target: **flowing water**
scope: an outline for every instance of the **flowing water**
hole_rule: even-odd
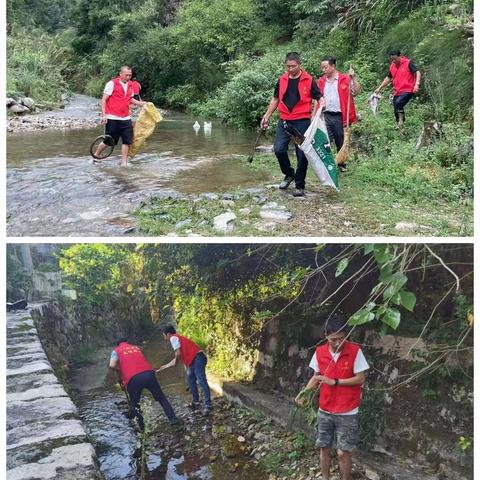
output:
[[[244,157],[251,152],[256,132],[242,131],[224,126],[214,121],[211,129],[203,129],[203,119],[169,111],[149,139],[147,145],[133,160],[128,168],[119,168],[120,145],[116,147],[114,153],[99,165],[90,164],[89,144],[103,132],[103,128],[59,131],[54,130],[15,133],[7,135],[7,188],[8,234],[12,236],[106,236],[122,234],[132,223],[131,213],[141,201],[152,195],[163,197],[206,192],[223,192],[239,187],[254,187],[265,178],[250,168]],[[64,111],[54,112],[56,117],[92,118],[98,110],[97,100],[78,95]],[[198,131],[192,127],[197,119],[202,126]]]
[[[115,384],[116,376],[109,372],[107,367],[111,349],[100,349],[88,364],[73,368],[69,380],[73,392],[72,396],[98,457],[100,469],[106,480],[135,480],[141,478],[139,458],[140,434],[135,430],[133,421],[129,422],[124,414],[127,410],[125,395]],[[185,387],[184,369],[180,364],[157,375],[163,391],[172,405],[176,413],[184,422],[184,427],[175,431],[169,425],[161,407],[155,401],[153,408],[159,431],[155,435],[158,444],[149,451],[146,478],[150,480],[175,480],[186,479],[209,480],[222,480],[231,476],[232,466],[246,461],[238,458],[218,459],[212,464],[208,456],[185,450],[183,440],[189,436],[197,435],[199,444],[213,444],[212,429],[213,417],[205,418],[188,410],[185,405],[192,400]],[[173,351],[161,334],[157,333],[151,336],[150,340],[141,347],[152,366],[157,367],[173,358]],[[235,477],[241,480],[264,480],[267,476],[248,465]],[[144,390],[144,396],[151,397],[148,392]]]

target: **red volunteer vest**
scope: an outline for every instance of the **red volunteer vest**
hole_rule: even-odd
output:
[[[389,71],[392,76],[393,87],[394,91],[394,95],[397,96],[403,93],[412,93],[416,82],[416,76],[410,72],[409,67],[410,63],[410,59],[403,56],[400,59],[400,65],[397,67],[393,62],[390,66]]]
[[[343,123],[345,127],[347,123],[347,111],[348,93],[349,83],[350,79],[348,75],[338,72],[339,75],[338,80],[338,92]],[[353,95],[350,95],[350,101],[349,124],[355,123],[357,119],[354,102]],[[319,88],[323,96],[324,92],[326,80],[326,75],[324,75],[319,78],[318,83]]]
[[[141,89],[141,86],[139,82],[135,80],[133,80],[132,83],[132,89],[134,94],[139,94]]]
[[[177,333],[173,335],[178,338],[180,342],[180,356],[183,363],[188,367],[191,365],[197,353],[201,351],[199,347],[191,340]]]
[[[147,371],[154,371],[150,363],[147,361],[139,347],[125,342],[123,342],[113,350],[117,353],[119,361],[121,378],[124,384],[127,385],[131,378],[140,373]]]
[[[291,112],[283,102],[283,98],[286,92],[288,85],[289,73],[287,72],[279,78],[279,101],[278,108],[280,115],[280,119],[285,120],[295,120],[309,118],[311,117],[312,104],[311,89],[313,79],[311,75],[302,70],[302,71],[298,85],[300,99]]]
[[[117,78],[112,79],[114,86],[112,93],[107,100],[106,105],[106,114],[114,115],[121,117],[126,117],[130,115],[130,107],[129,107],[133,93],[132,82],[130,81],[127,82],[127,90],[126,94],[124,89],[118,76]]]
[[[328,347],[328,342],[316,348],[316,356],[319,367],[320,374],[335,379],[350,378],[354,376],[353,369],[356,356],[360,348],[357,344],[347,341],[346,340],[337,362],[334,362]],[[359,407],[362,393],[361,385],[349,386],[331,386],[324,383],[320,386],[319,407],[323,410],[334,414],[347,412]]]

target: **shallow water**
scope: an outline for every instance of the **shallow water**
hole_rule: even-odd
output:
[[[140,436],[124,415],[127,410],[127,406],[124,393],[115,385],[116,376],[107,367],[111,349],[100,349],[89,364],[73,368],[69,381],[73,391],[72,398],[78,410],[98,457],[100,469],[106,480],[135,480],[141,478],[139,471],[138,450],[140,446]],[[240,480],[264,480],[267,476],[255,467],[245,463],[245,458],[219,458],[213,464],[204,456],[193,453],[186,454],[182,449],[182,436],[197,434],[199,442],[212,443],[212,419],[206,419],[190,412],[186,406],[191,400],[190,394],[186,391],[184,369],[181,364],[157,374],[162,389],[177,414],[188,428],[173,433],[160,406],[155,401],[153,408],[153,414],[159,430],[158,436],[164,435],[159,443],[163,446],[151,448],[147,462],[148,473],[146,477],[150,480],[181,480],[186,479],[209,480],[223,480],[231,475],[234,464],[243,466],[234,477]],[[169,361],[173,356],[173,350],[160,333],[156,333],[141,347],[154,368]],[[145,391],[144,396],[151,396]]]
[[[141,201],[153,195],[163,197],[210,192],[224,192],[240,187],[255,187],[265,178],[250,168],[244,157],[250,153],[255,137],[255,132],[242,131],[224,126],[219,122],[213,122],[211,130],[202,128],[196,132],[193,128],[195,118],[179,113],[167,113],[145,146],[127,168],[119,168],[120,145],[116,147],[114,153],[99,165],[91,165],[88,151],[90,143],[103,132],[103,128],[64,131],[56,130],[16,133],[7,135],[7,231],[10,236],[98,236],[121,235],[132,223],[131,213]],[[70,107],[78,117],[93,115],[92,100],[82,96],[81,101]],[[55,115],[69,115],[68,108]]]

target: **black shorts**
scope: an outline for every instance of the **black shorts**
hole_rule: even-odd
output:
[[[110,135],[113,139],[115,144],[117,144],[120,137],[122,138],[122,143],[126,145],[131,145],[133,142],[133,126],[131,120],[117,120],[107,119],[105,134]]]

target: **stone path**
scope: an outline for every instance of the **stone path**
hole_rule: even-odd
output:
[[[85,480],[102,478],[97,469],[95,452],[78,417],[77,410],[62,386],[56,377],[40,342],[32,318],[27,310],[7,314],[7,369],[6,373],[7,395],[7,480],[56,479]]]

